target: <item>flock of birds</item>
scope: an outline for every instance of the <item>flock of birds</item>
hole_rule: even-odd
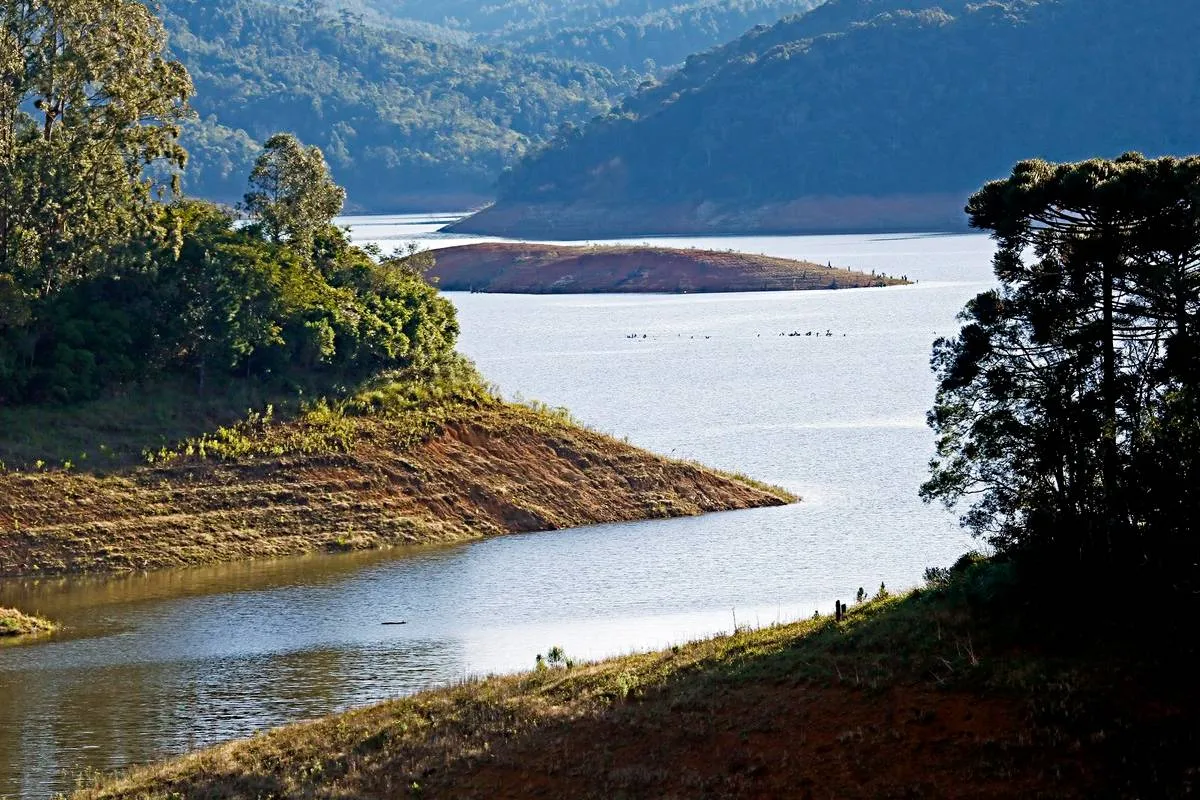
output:
[[[777,335],[780,337],[832,337],[835,335],[831,329],[827,329],[824,333],[812,330],[802,333],[798,331],[786,332],[782,332]],[[644,340],[649,338],[648,334],[631,333],[625,336],[626,339],[637,340]],[[714,338],[710,335],[702,335],[698,337],[695,335],[689,335],[688,339],[702,338],[706,340]],[[682,338],[682,334],[677,334],[677,338]],[[757,334],[757,338],[761,338],[761,334]],[[846,338],[846,332],[841,335]]]
[[[809,331],[803,334],[797,331],[794,331],[790,333],[780,333],[779,337],[801,337],[799,336],[812,337],[814,336],[819,337],[834,337],[834,333],[828,328],[824,334],[818,331]],[[845,337],[846,333],[842,333],[843,337]]]

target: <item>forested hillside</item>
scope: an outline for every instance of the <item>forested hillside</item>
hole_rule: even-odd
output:
[[[828,0],[815,3],[810,11],[784,17],[770,25],[763,25],[722,41],[719,45],[702,52],[698,50],[688,56],[681,67],[655,85],[641,87],[642,91],[626,100],[625,109],[649,112],[672,96],[701,86],[721,69],[739,61],[753,61],[779,46],[845,30],[883,15],[906,11],[915,12],[934,6],[948,13],[959,14],[977,0]]]
[[[581,24],[555,19],[533,22],[503,34],[501,42],[522,51],[578,59],[599,64],[613,70],[630,69],[651,74],[681,63],[690,55],[721,45],[755,27],[771,25],[786,15],[806,11],[819,4],[819,0],[700,0],[688,3],[643,3],[649,8],[641,13],[630,13]]]
[[[1187,153],[1200,148],[1199,58],[1193,45],[1200,33],[1200,14],[1176,0],[1150,0],[1134,9],[1122,0],[1057,0],[943,4],[941,9],[911,10],[925,2],[845,0],[751,33],[725,47],[695,59],[662,86],[647,87],[610,114],[579,131],[564,131],[550,148],[525,160],[501,182],[501,203],[466,228],[509,232],[621,232],[637,223],[663,229],[787,229],[945,226],[961,221],[961,199],[971,187],[1003,173],[1009,163],[1031,155],[1061,160],[1137,149],[1150,153]],[[671,219],[655,220],[646,207],[670,208]],[[626,220],[604,219],[603,208],[620,209]],[[844,198],[873,198],[868,205]],[[771,209],[755,217],[751,209]]]
[[[347,188],[350,208],[396,210],[475,201],[489,193],[499,172],[532,144],[550,136],[565,121],[581,122],[605,110],[634,84],[634,78],[617,79],[606,69],[493,49],[424,40],[312,7],[302,11],[240,0],[215,6],[201,0],[169,0],[165,12],[172,52],[188,67],[196,86],[199,121],[188,126],[183,141],[192,156],[183,185],[190,194],[229,201],[239,199],[259,143],[278,130],[288,131],[324,149],[336,178]]]
[[[682,62],[687,56],[728,41],[757,25],[770,25],[784,16],[811,9],[822,0],[587,0],[565,3],[547,3],[534,0],[451,0],[434,4],[402,0],[336,0],[336,7],[351,9],[371,19],[406,25],[418,22],[437,27],[445,36],[452,32],[466,33],[477,41],[555,57],[598,63],[616,71],[625,69],[646,73]]]
[[[650,77],[663,77],[690,56],[817,4],[820,0],[590,0],[567,4],[457,0],[436,4],[391,0],[234,0],[216,5],[199,0],[165,0],[164,14],[173,52],[187,65],[197,85],[199,119],[186,125],[183,141],[192,155],[183,183],[190,193],[231,202],[241,196],[240,180],[255,157],[260,142],[278,130],[289,131],[325,149],[337,179],[347,186],[350,209],[383,211],[471,205],[492,197],[497,177],[527,153],[549,141],[563,125],[579,125],[607,111]]]

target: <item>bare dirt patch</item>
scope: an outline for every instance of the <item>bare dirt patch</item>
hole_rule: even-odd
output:
[[[650,247],[603,246],[575,247],[538,244],[487,243],[442,249],[436,252],[436,263],[430,274],[443,290],[511,293],[664,293],[817,290],[887,286],[908,283],[901,279],[802,261],[744,253]]]
[[[0,472],[0,577],[150,569],[303,553],[456,541],[497,534],[557,529],[590,524],[678,516],[782,504],[780,496],[694,465],[668,460],[530,408],[497,404],[475,409],[463,408],[415,440],[411,430],[385,417],[358,419],[349,450],[275,456],[255,455],[229,460],[181,457],[160,465],[133,466],[108,472]]]

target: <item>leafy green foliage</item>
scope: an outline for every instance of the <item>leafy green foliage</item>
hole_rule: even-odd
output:
[[[501,200],[554,203],[580,201],[618,205],[631,202],[722,203],[731,208],[809,197],[964,192],[1032,154],[1063,160],[1137,149],[1155,153],[1188,153],[1200,148],[1200,111],[1176,99],[1197,94],[1196,40],[1200,35],[1200,17],[1174,0],[1152,0],[1132,10],[1117,0],[1045,0],[1034,2],[947,3],[843,0],[751,33],[726,46],[693,58],[660,85],[646,86],[609,114],[580,129],[564,129],[550,147],[523,160],[500,183]]]
[[[161,22],[133,0],[8,0],[0,4],[0,206],[0,403],[81,401],[161,373],[193,374],[201,391],[212,378],[272,376],[279,380],[314,372],[350,380],[382,370],[424,369],[451,356],[457,332],[453,311],[413,265],[396,259],[379,263],[353,246],[330,221],[341,208],[345,192],[331,180],[321,151],[285,134],[270,138],[253,172],[247,205],[259,224],[239,228],[229,213],[203,202],[160,203],[162,166],[182,167],[186,155],[176,140],[193,84],[183,65],[164,56],[165,36]]]
[[[1116,574],[1132,570],[1159,577],[1178,591],[1193,592],[1200,582],[1194,526],[1200,507],[1200,285],[1200,157],[1150,160],[1135,154],[1116,159],[1054,165],[1041,161],[1020,162],[1007,180],[990,183],[970,199],[971,224],[991,232],[999,245],[994,268],[1002,287],[977,296],[960,315],[965,324],[958,337],[937,341],[932,362],[940,380],[937,400],[929,419],[938,436],[938,451],[922,495],[951,504],[972,498],[964,523],[1003,552],[1034,556],[1049,569],[1078,564]]]
[[[458,329],[452,307],[413,269],[394,261],[377,262],[348,243],[343,232],[327,225],[316,233],[310,253],[298,253],[291,244],[264,240],[255,227],[236,228],[230,214],[208,204],[189,200],[163,209],[164,223],[180,231],[181,245],[175,253],[159,248],[148,266],[101,274],[79,281],[30,305],[24,325],[0,327],[0,397],[8,401],[76,401],[97,396],[106,387],[169,372],[193,375],[202,391],[209,381],[241,376],[273,376],[286,382],[291,374],[317,372],[348,380],[384,369],[427,367],[451,356]]]
[[[0,3],[0,298],[8,323],[28,315],[27,303],[43,299],[79,278],[95,274],[114,264],[145,258],[145,244],[168,239],[170,231],[157,225],[154,197],[168,188],[143,177],[142,165],[154,163],[183,164],[185,154],[177,143],[178,123],[186,114],[192,85],[184,66],[164,56],[165,35],[159,20],[135,0],[5,0]],[[133,242],[129,230],[146,232],[146,242]]]
[[[245,207],[272,242],[290,241],[298,252],[310,252],[317,230],[330,225],[333,219],[342,210],[346,192],[332,180],[322,152],[316,146],[304,147],[292,134],[277,134],[268,140],[250,175],[250,191],[244,196]]]

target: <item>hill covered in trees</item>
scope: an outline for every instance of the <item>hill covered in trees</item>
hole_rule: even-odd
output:
[[[350,209],[383,211],[468,206],[490,199],[502,171],[551,139],[563,125],[579,125],[606,111],[642,83],[688,57],[787,15],[811,9],[819,0],[693,0],[681,4],[657,0],[601,0],[553,5],[523,0],[502,3],[462,0],[433,4],[391,0],[231,0],[217,4],[191,0],[166,0],[164,13],[173,51],[196,81],[198,120],[186,125],[183,141],[192,156],[183,184],[193,194],[229,202],[240,195],[239,177],[249,169],[261,140],[282,129],[323,148],[338,180],[347,187]]]
[[[973,5],[952,2],[922,9],[929,2],[845,0],[781,22],[696,58],[661,85],[645,87],[618,108],[582,129],[564,129],[547,149],[526,158],[500,182],[500,202],[459,229],[505,234],[588,236],[602,234],[718,230],[912,229],[962,227],[961,199],[973,185],[1004,173],[1007,165],[1028,155],[1062,160],[1138,149],[1153,154],[1190,152],[1200,147],[1200,113],[1188,99],[1197,96],[1198,61],[1193,43],[1200,32],[1200,16],[1173,0],[1152,0],[1133,9],[1119,0],[1016,0]]]
[[[498,173],[532,145],[551,136],[565,120],[581,122],[603,111],[635,84],[635,77],[615,78],[607,69],[483,47],[420,39],[404,32],[371,25],[352,15],[327,13],[317,8],[298,10],[240,0],[215,5],[197,0],[169,0],[164,11],[173,54],[186,65],[196,85],[199,120],[186,126],[183,142],[192,157],[183,182],[190,194],[227,201],[239,198],[259,141],[282,129],[324,149],[336,179],[347,188],[350,207],[392,210],[474,202],[489,194]]]
[[[535,19],[503,31],[496,38],[500,43],[521,51],[592,62],[613,70],[634,70],[648,74],[680,64],[691,55],[722,44],[757,26],[771,25],[786,15],[807,11],[819,4],[820,0],[700,0],[686,3],[649,2],[615,5],[615,16],[590,15],[577,22],[578,13],[559,18]]]
[[[784,16],[810,10],[822,0],[584,0],[568,3],[546,3],[533,0],[450,0],[436,4],[397,0],[334,0],[332,7],[355,14],[376,24],[399,27],[444,40],[471,41],[564,59],[596,63],[616,71],[629,70],[648,73],[680,63],[688,56],[733,39],[754,26],[772,24]]]

